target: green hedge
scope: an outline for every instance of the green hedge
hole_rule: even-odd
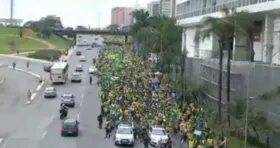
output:
[[[29,54],[28,57],[38,59],[51,60],[51,57],[53,57],[53,60],[59,60],[59,59],[61,55],[61,51],[57,50],[49,49],[45,49],[47,50],[39,50]]]

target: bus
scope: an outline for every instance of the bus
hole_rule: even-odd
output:
[[[56,83],[63,83],[63,84],[67,82],[68,76],[68,70],[69,66],[67,62],[57,62],[59,63],[55,63],[51,68],[50,73],[50,79],[54,85],[55,82]]]

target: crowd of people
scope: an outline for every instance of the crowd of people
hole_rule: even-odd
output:
[[[207,122],[203,108],[201,108],[193,103],[184,103],[182,108],[179,108],[175,101],[177,96],[168,83],[163,73],[153,71],[151,67],[156,63],[149,61],[144,61],[135,54],[124,48],[107,46],[100,52],[97,66],[98,70],[96,74],[99,79],[98,83],[101,87],[100,97],[102,102],[101,111],[101,115],[97,118],[100,122],[105,115],[107,123],[105,127],[106,130],[109,135],[105,134],[108,139],[112,130],[117,128],[118,124],[123,123],[131,123],[134,125],[135,137],[139,137],[146,148],[149,144],[149,136],[147,131],[153,126],[159,126],[164,128],[169,134],[169,139],[164,147],[201,148],[227,148],[227,139],[222,132],[215,133],[208,127]]]

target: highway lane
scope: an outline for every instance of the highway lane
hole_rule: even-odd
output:
[[[14,70],[4,67],[0,67],[0,74],[6,77],[6,81],[0,87],[0,113],[4,111],[10,111],[16,109],[20,104],[22,107],[27,100],[27,93],[29,88],[32,92],[36,90],[37,85],[39,85],[39,83],[37,79],[33,76]]]
[[[47,64],[45,63],[44,63],[37,61],[28,60],[24,59],[20,59],[6,56],[0,56],[0,64],[12,66],[13,61],[14,62],[16,63],[16,67],[24,70],[27,70],[34,73],[38,74],[47,79],[49,78],[49,74],[45,72],[44,73],[43,66],[43,65]],[[29,61],[30,64],[29,67],[28,69],[26,65],[27,61]]]
[[[100,100],[98,97],[99,87],[94,83],[92,86],[88,84],[88,78],[87,69],[90,64],[91,66],[92,58],[98,56],[96,47],[94,50],[87,50],[85,48],[80,49],[85,56],[86,54],[87,62],[81,64],[84,65],[85,70],[83,73],[83,84],[69,84],[71,85],[66,84],[63,88],[58,87],[58,92],[65,88],[65,91],[69,91],[73,93],[77,96],[76,100],[78,105],[74,109],[70,109],[69,117],[78,117],[80,122],[80,134],[78,138],[72,137],[61,137],[60,134],[61,126],[61,122],[58,117],[54,119],[43,134],[43,138],[38,147],[39,148],[49,148],[50,144],[56,143],[51,147],[57,148],[61,148],[65,147],[70,148],[92,148],[93,146],[96,148],[115,148],[115,146],[112,138],[107,140],[105,138],[105,133],[104,129],[98,129],[97,120],[97,116],[100,112],[100,104],[101,106]],[[80,63],[79,58],[75,56],[71,56],[68,61],[70,65],[70,72],[76,64]],[[143,146],[137,142],[134,147],[139,148]]]
[[[10,124],[13,127],[17,127],[17,129],[9,133],[6,140],[5,140],[0,144],[0,148],[16,148],[20,147],[37,148],[49,148],[50,146],[56,148],[89,148],[93,147],[100,148],[98,147],[115,148],[112,138],[109,140],[105,140],[105,131],[97,128],[97,116],[100,112],[100,100],[97,96],[99,89],[96,85],[89,86],[88,81],[88,66],[91,65],[92,58],[98,56],[96,49],[87,51],[85,46],[84,48],[80,49],[87,58],[87,63],[80,63],[84,65],[83,80],[82,84],[77,83],[73,84],[69,82],[63,85],[55,85],[58,91],[58,98],[52,99],[43,99],[43,93],[38,93],[36,100],[31,105],[27,106],[20,111],[15,118],[18,118],[21,122],[15,119],[10,120],[17,123]],[[60,96],[64,93],[73,93],[76,97],[76,107],[69,110],[69,117],[79,118],[80,124],[80,135],[76,138],[65,138],[60,136],[61,124],[58,111],[60,102]],[[79,62],[79,58],[74,54],[68,60],[69,66],[69,75],[74,69]],[[38,64],[38,66],[31,65],[30,70],[33,71],[39,71],[43,74],[42,64]],[[143,146],[138,143],[134,147],[139,148]],[[22,68],[27,65],[23,61]],[[51,86],[47,81],[45,86]]]
[[[0,67],[0,74],[6,77],[6,81],[4,83],[0,85],[0,117],[1,121],[0,132],[0,139],[5,139],[21,126],[18,124],[22,122],[22,112],[26,107],[25,103],[27,100],[27,93],[28,89],[35,90],[38,84],[39,84],[37,79],[33,76],[4,67]],[[3,141],[3,140],[0,144],[1,145]]]
[[[57,123],[61,126],[61,121],[58,119],[59,113],[58,111],[60,107],[60,96],[64,93],[73,93],[77,98],[77,107],[79,107],[79,97],[81,97],[82,91],[82,84],[71,84],[71,82],[67,82],[66,84],[62,85],[55,85],[58,91],[58,97],[53,99],[44,99],[43,94],[43,90],[38,94],[36,98],[31,105],[26,106],[25,108],[20,111],[22,112],[16,116],[21,117],[21,119],[29,119],[24,121],[26,122],[22,122],[22,126],[16,125],[12,125],[16,127],[22,127],[17,129],[12,133],[10,134],[5,142],[2,142],[2,147],[0,143],[0,148],[17,148],[19,147],[37,148],[44,136],[43,136],[46,130],[50,126]],[[77,109],[69,109],[69,116],[77,116]],[[70,67],[69,71],[70,73],[74,70],[74,66],[70,61]],[[43,89],[48,86],[52,85],[47,81]],[[30,67],[30,71],[34,69],[34,67]],[[59,130],[57,134],[61,135],[60,134]],[[77,62],[76,60],[72,62]],[[42,69],[42,66],[39,67]],[[50,144],[53,145],[53,143]]]

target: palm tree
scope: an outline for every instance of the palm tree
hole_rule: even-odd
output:
[[[132,12],[132,15],[133,17],[136,21],[131,27],[130,33],[134,36],[134,41],[135,39],[136,45],[137,47],[135,48],[139,49],[139,44],[136,38],[137,35],[141,28],[143,28],[148,27],[149,23],[148,24],[149,13],[146,11],[142,9],[138,10],[136,10]]]
[[[145,28],[141,28],[136,35],[136,39],[141,46],[140,45],[141,50],[140,50],[143,55],[143,57],[146,57],[148,53],[153,52],[151,53],[155,52],[155,48],[158,38],[159,34],[158,30],[155,29],[151,27],[143,27]]]
[[[230,100],[230,61],[232,57],[232,45],[235,34],[237,32],[245,33],[246,36],[248,31],[252,26],[252,21],[247,17],[249,13],[245,11],[243,11],[237,12],[234,8],[232,9],[225,8],[220,12],[223,14],[223,18],[211,17],[205,17],[202,21],[198,28],[194,38],[194,42],[199,43],[202,39],[202,41],[209,37],[213,34],[217,35],[219,38],[219,78],[218,101],[219,121],[221,124],[222,120],[221,110],[222,90],[222,81],[223,67],[222,69],[223,63],[223,50],[224,50],[228,51],[227,64],[227,119],[230,126],[230,116],[229,112]],[[253,53],[250,51],[253,49],[248,49],[249,53]],[[248,43],[249,41],[251,39],[248,39]],[[248,58],[249,60],[249,55]]]

